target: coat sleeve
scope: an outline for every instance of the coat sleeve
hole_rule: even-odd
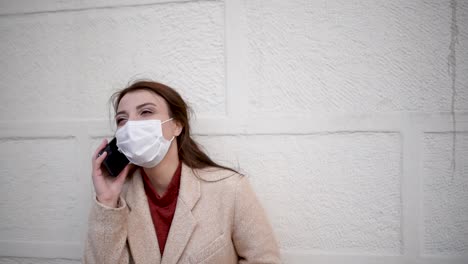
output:
[[[243,175],[238,182],[236,192],[233,231],[233,241],[241,264],[266,263],[270,264],[281,263],[279,248],[277,243],[271,226],[268,220],[265,212],[257,198],[247,178]]]
[[[127,241],[127,222],[129,211],[125,201],[121,196],[119,199],[119,208],[111,208],[99,203],[94,197],[94,202],[91,209],[88,222],[88,231],[82,263],[89,264],[105,264],[109,263],[116,264],[125,264],[129,263],[129,253]]]

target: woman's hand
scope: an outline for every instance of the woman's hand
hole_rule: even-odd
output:
[[[123,169],[117,177],[111,177],[107,172],[107,171],[101,168],[101,165],[107,155],[107,152],[104,152],[101,156],[97,157],[99,152],[106,147],[108,143],[105,138],[97,149],[94,154],[92,158],[92,177],[97,199],[99,202],[109,207],[116,208],[124,183],[131,166],[134,165],[129,164]]]

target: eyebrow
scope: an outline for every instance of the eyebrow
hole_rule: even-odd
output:
[[[139,104],[136,108],[137,110],[143,108],[143,107],[151,105],[152,106],[157,107],[157,105],[153,103],[149,102],[148,103],[144,103],[140,105]],[[127,112],[123,110],[118,112],[117,112],[115,116],[117,116],[117,115],[126,113]]]

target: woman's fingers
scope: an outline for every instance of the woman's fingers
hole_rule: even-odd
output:
[[[96,150],[93,156],[93,160],[96,159],[100,151],[105,148],[105,147],[108,143],[107,139],[103,139],[103,140],[99,146]]]
[[[127,176],[129,172],[129,171],[133,165],[133,164],[130,163],[125,166],[125,167],[119,174],[116,179],[116,183],[117,181],[119,185],[123,185]]]
[[[94,160],[93,164],[94,170],[98,169],[100,168],[102,163],[106,157],[107,156],[107,152],[103,152],[102,155],[101,155]]]
[[[103,152],[103,154],[98,157],[99,152],[103,150],[107,144],[107,140],[105,139],[103,139],[103,140],[99,146],[96,150],[92,158],[92,162],[93,172],[100,168],[101,165],[103,161],[107,155],[107,152]]]

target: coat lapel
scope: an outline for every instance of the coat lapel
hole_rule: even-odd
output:
[[[196,220],[192,214],[191,210],[200,198],[200,184],[198,178],[193,174],[192,169],[182,163],[181,181],[180,186],[179,195],[173,220],[171,224],[163,255],[161,264],[170,264],[177,263],[186,247],[193,232],[196,226]]]
[[[144,189],[142,178],[138,169],[132,177],[130,186],[127,193],[127,197],[126,201],[130,211],[128,221],[128,240],[131,253],[135,263],[161,263],[161,257],[158,243],[154,227],[149,209],[147,198]]]

